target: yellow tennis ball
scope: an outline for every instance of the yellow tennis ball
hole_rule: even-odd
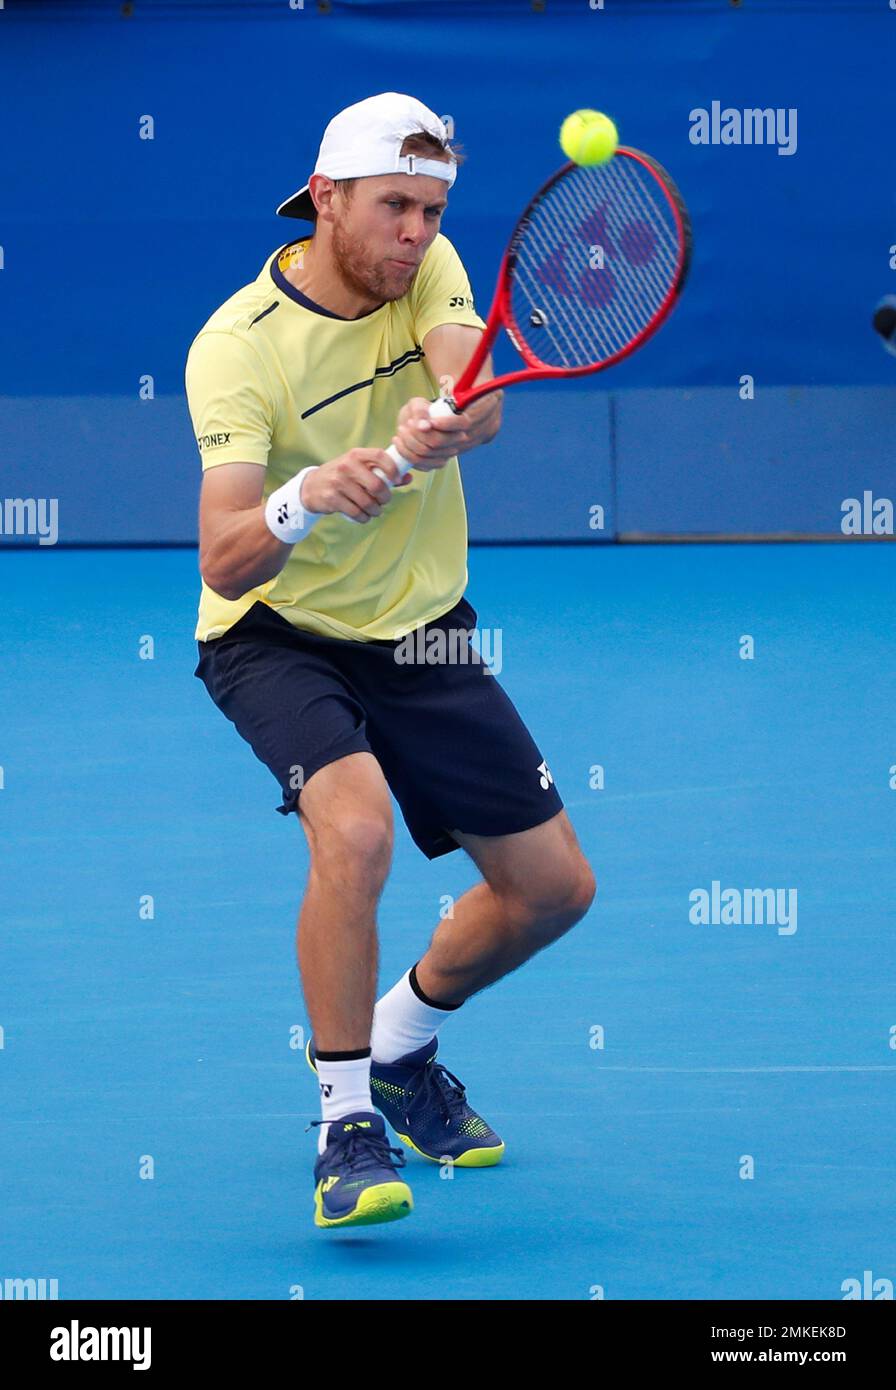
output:
[[[590,109],[580,109],[569,115],[564,121],[560,130],[560,145],[568,158],[577,164],[590,167],[606,163],[614,154],[618,145],[618,131],[613,121],[603,113]]]

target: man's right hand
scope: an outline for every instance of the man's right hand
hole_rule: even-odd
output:
[[[379,515],[390,500],[391,490],[374,471],[377,467],[398,487],[409,485],[412,480],[410,472],[400,479],[398,467],[387,452],[380,449],[357,447],[307,473],[302,483],[301,503],[308,511],[325,514],[338,512],[362,524]]]

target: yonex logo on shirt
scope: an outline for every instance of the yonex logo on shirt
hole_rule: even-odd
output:
[[[471,296],[454,296],[449,299],[449,308],[467,308],[474,313],[474,302]]]
[[[215,434],[207,434],[197,436],[197,442],[200,450],[217,447],[230,443],[231,432],[220,432]]]

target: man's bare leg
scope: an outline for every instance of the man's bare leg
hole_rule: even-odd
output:
[[[377,972],[376,908],[391,862],[393,839],[392,812],[387,785],[376,759],[367,752],[349,754],[314,773],[302,791],[298,810],[310,849],[311,863],[297,928],[297,952],[305,999],[317,1051],[344,1052],[369,1048]]]
[[[594,875],[583,855],[565,810],[552,819],[532,829],[508,836],[486,837],[451,832],[481,870],[484,880],[462,895],[454,905],[453,916],[439,923],[428,949],[417,964],[416,978],[427,997],[444,1005],[456,1005],[506,975],[569,930],[588,911],[596,892]]]
[[[315,1225],[325,1227],[378,1223],[406,1217],[413,1209],[413,1197],[391,1153],[383,1119],[375,1113],[370,1088],[370,1038],[377,969],[376,909],[391,860],[393,831],[390,799],[380,767],[371,753],[356,753],[340,759],[315,773],[302,790],[298,812],[310,847],[311,864],[297,929],[297,950],[306,1003],[314,1037],[314,1064],[320,1087],[322,1117],[315,1168]]]

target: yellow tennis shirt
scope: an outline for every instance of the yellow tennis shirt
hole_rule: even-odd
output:
[[[209,319],[190,346],[186,367],[187,399],[204,470],[235,461],[265,465],[264,498],[306,466],[325,463],[356,447],[386,448],[395,434],[400,408],[412,397],[435,398],[439,389],[428,368],[421,343],[431,329],[446,322],[485,328],[474,308],[468,276],[452,243],[440,233],[430,246],[407,294],[358,319],[342,319],[312,302],[286,280],[283,270],[301,264],[308,238],[274,251],[255,281],[236,292]],[[225,600],[203,582],[196,638],[210,641],[222,635],[260,599],[300,629],[351,640],[393,640],[447,612],[463,594],[467,580],[467,525],[458,461],[454,458],[440,470],[412,474],[412,484],[396,490],[381,515],[358,525],[338,513],[321,517],[305,539],[295,545],[280,574],[234,601]]]

